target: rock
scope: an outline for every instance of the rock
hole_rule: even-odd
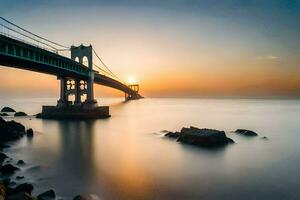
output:
[[[8,195],[6,199],[9,200],[36,200],[36,198],[29,194],[25,192],[20,192],[16,194],[12,194]]]
[[[25,133],[25,127],[21,124],[14,121],[7,121],[7,122],[1,118],[0,119],[0,143],[3,143],[9,141],[18,139],[24,135]]]
[[[240,134],[240,135],[249,136],[257,136],[258,134],[253,131],[245,129],[238,129],[234,132]]]
[[[37,196],[38,200],[54,200],[56,196],[54,190],[50,189],[52,190],[49,190],[40,194]]]
[[[15,110],[9,107],[5,107],[1,109],[1,112],[17,112]]]
[[[261,137],[261,139],[263,139],[267,140],[269,138],[265,136]]]
[[[37,113],[39,114],[36,114],[36,118],[42,118],[42,114],[41,113]]]
[[[6,113],[0,113],[0,116],[8,116],[8,114]]]
[[[178,138],[180,136],[180,132],[169,132],[164,135],[167,137],[174,138]]]
[[[29,194],[31,194],[31,193],[33,189],[33,185],[28,183],[25,183],[21,184],[14,188],[11,192],[11,194],[16,194],[21,192],[25,192]]]
[[[22,160],[18,160],[17,164],[20,165],[24,165],[26,163]]]
[[[24,179],[24,176],[17,176],[16,179]]]
[[[231,139],[226,137],[225,131],[221,131],[212,129],[200,129],[195,127],[191,127],[189,128],[182,128],[180,132],[179,136],[177,140],[178,141],[182,143],[190,144],[203,147],[219,147],[224,146],[230,143],[234,143],[235,142]]]
[[[0,182],[0,200],[4,200],[6,196],[6,188],[4,182]]]
[[[9,157],[5,154],[1,152],[0,153],[0,162],[2,162],[7,158]]]
[[[17,112],[13,115],[16,116],[29,116],[24,112]]]
[[[0,149],[9,148],[10,148],[10,146],[5,144],[0,143]]]
[[[73,200],[90,200],[99,199],[99,196],[98,199],[96,195],[96,198],[91,195],[87,194],[89,195],[78,195],[73,198]]]
[[[33,137],[33,128],[32,130],[31,128],[27,130],[26,133],[27,137]]]
[[[20,169],[10,164],[6,164],[2,166],[0,170],[2,174],[12,174],[17,170],[18,170]]]

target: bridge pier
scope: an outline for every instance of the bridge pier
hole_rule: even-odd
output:
[[[81,45],[77,47],[71,46],[71,59],[75,60],[78,58],[79,63],[83,64],[83,58],[87,57],[88,60],[89,76],[88,78],[84,80],[76,78],[61,76],[57,78],[60,80],[60,98],[57,103],[57,106],[43,106],[41,117],[54,119],[65,118],[72,119],[77,118],[81,119],[100,118],[105,118],[109,117],[109,106],[98,106],[97,102],[94,97],[94,75],[92,59],[92,46],[85,46]],[[74,102],[69,100],[70,94],[75,96]],[[86,94],[86,100],[82,102],[81,96]]]

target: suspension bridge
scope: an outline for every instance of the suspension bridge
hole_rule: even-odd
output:
[[[115,75],[103,61],[91,45],[87,46],[82,45],[69,47],[47,39],[29,31],[0,16],[0,65],[53,75],[57,77],[60,82],[60,97],[56,106],[43,106],[42,112],[39,117],[46,118],[104,118],[109,116],[109,106],[98,106],[96,99],[94,97],[94,84],[98,84],[116,89],[125,93],[125,100],[133,100],[143,98],[139,93],[139,84],[128,85]],[[93,59],[94,55],[100,65],[95,64]]]

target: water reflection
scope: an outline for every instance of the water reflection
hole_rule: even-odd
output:
[[[18,118],[22,123],[38,132],[31,141],[25,138],[10,150],[12,158],[25,160],[28,166],[40,165],[39,170],[18,172],[30,180],[34,180],[36,193],[49,189],[54,188],[59,196],[65,199],[71,199],[79,193],[88,194],[95,194],[105,200],[128,199],[132,200],[149,199],[161,200],[170,199],[175,200],[224,199],[290,199],[295,196],[299,197],[299,175],[300,128],[298,121],[300,110],[300,101],[278,101],[244,100],[146,99],[125,103],[121,102],[111,107],[112,117],[105,120],[83,121],[62,121]],[[160,131],[166,129],[174,131],[189,125],[219,129],[227,131],[228,137],[232,138],[237,143],[214,151],[181,144],[160,135]],[[262,136],[267,136],[271,139],[267,141],[258,138],[245,138],[229,132],[237,128],[248,128],[258,132]],[[35,109],[40,105],[32,105]]]

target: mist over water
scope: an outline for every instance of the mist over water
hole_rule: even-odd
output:
[[[13,118],[26,126],[34,129],[35,135],[33,139],[24,138],[16,142],[7,152],[14,160],[23,159],[27,164],[13,176],[24,175],[25,181],[33,181],[35,188],[34,193],[38,194],[47,189],[53,188],[59,196],[65,199],[71,199],[78,194],[93,194],[95,198],[106,200],[142,200],[163,200],[170,199],[175,200],[192,199],[299,199],[300,173],[300,126],[299,122],[300,108],[300,100],[270,100],[204,99],[145,99],[123,103],[121,99],[99,99],[100,104],[111,105],[111,118],[103,120],[79,121],[67,121],[45,120],[26,117]],[[178,143],[174,140],[163,137],[162,130],[178,131],[184,126],[195,126],[225,130],[228,137],[232,138],[237,143],[218,150],[208,150]],[[8,101],[1,99],[0,106],[8,105],[19,111],[24,111],[30,114],[36,114],[41,110],[41,106],[55,104],[56,99],[17,99]],[[246,138],[231,132],[238,128],[247,128],[257,132],[260,137]],[[262,136],[268,136],[268,140],[261,139]]]

